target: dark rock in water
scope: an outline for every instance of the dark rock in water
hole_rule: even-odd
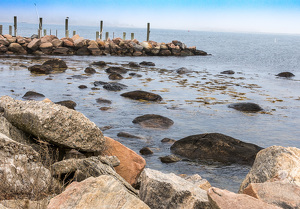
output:
[[[263,110],[260,106],[254,103],[251,103],[244,102],[240,103],[236,103],[228,105],[229,108],[232,108],[240,111],[249,112],[257,112]]]
[[[174,155],[167,155],[169,156],[160,157],[161,162],[164,163],[172,163],[177,162],[181,160],[182,159]]]
[[[94,65],[98,66],[103,67],[107,65],[104,61],[100,61],[96,62],[93,62],[92,65]]]
[[[80,89],[84,89],[89,88],[85,85],[81,85],[77,87]]]
[[[103,85],[103,88],[109,91],[120,91],[128,87],[126,85],[114,82],[112,83],[108,83]]]
[[[44,80],[53,80],[53,79],[49,77]]]
[[[72,75],[71,77],[74,79],[78,79],[82,80],[83,79],[87,79],[88,77],[87,76],[77,75]]]
[[[107,73],[113,73],[124,74],[128,72],[128,70],[122,67],[110,67],[105,70]]]
[[[116,135],[119,137],[130,138],[142,139],[142,137],[130,134],[131,133],[124,132],[120,132]]]
[[[207,54],[207,52],[200,50],[195,50],[194,55],[202,56],[206,56],[211,54]]]
[[[228,136],[218,133],[208,133],[202,134],[189,136],[179,140],[174,143],[171,147],[171,151],[175,154],[180,155],[186,157],[190,159],[207,160],[212,160],[224,163],[234,163],[252,165],[255,159],[256,155],[262,148],[256,145],[250,143],[246,143]]]
[[[45,97],[44,95],[33,91],[30,91],[26,92],[24,96],[21,98],[28,100],[34,100],[36,99]]]
[[[168,138],[165,138],[161,140],[161,142],[166,143],[172,143],[176,142],[176,140]]]
[[[101,107],[98,109],[102,111],[106,111],[113,108],[110,107]]]
[[[88,74],[92,74],[96,73],[96,70],[95,69],[91,67],[87,67],[84,72]]]
[[[148,155],[153,154],[153,151],[148,147],[143,147],[140,151],[141,154],[144,155]]]
[[[113,103],[109,100],[104,99],[102,98],[98,98],[97,100],[96,98],[96,102],[100,104],[104,103],[109,104]]]
[[[143,127],[150,128],[154,128],[167,129],[173,125],[174,124],[173,120],[170,119],[166,117],[158,115],[152,114],[145,114],[147,115],[140,116],[136,118],[131,122],[136,123],[142,126]]]
[[[94,86],[105,85],[109,83],[107,82],[99,81],[95,81],[94,84]]]
[[[133,62],[129,62],[129,67],[136,68],[140,67],[141,66],[137,63]]]
[[[130,76],[135,77],[142,77],[142,75],[135,73],[129,73]]]
[[[53,70],[53,68],[49,65],[32,65],[34,66],[30,66],[28,69],[31,73],[36,74],[50,74]]]
[[[221,74],[235,74],[235,72],[231,70],[225,70],[227,71],[222,71]]]
[[[64,71],[68,68],[66,64],[63,60],[56,58],[55,59],[51,59],[46,61],[46,62],[43,63],[43,65],[50,65],[53,69],[55,71]]]
[[[293,73],[289,72],[282,72],[276,75],[276,76],[280,77],[284,77],[287,78],[295,76]]]
[[[155,63],[151,62],[144,61],[138,64],[141,64],[139,65],[150,66],[155,66]]]
[[[122,80],[123,78],[123,76],[121,74],[114,72],[110,74],[108,78],[111,80]]]
[[[183,74],[189,73],[193,72],[184,67],[182,67],[178,69],[175,71],[179,74]]]
[[[102,132],[108,130],[112,128],[112,126],[102,126],[104,127],[100,127],[100,129]]]
[[[74,101],[70,100],[65,100],[63,101],[55,102],[55,104],[57,104],[67,107],[67,108],[75,110],[76,105],[77,105]]]
[[[121,94],[121,96],[136,100],[140,100],[155,101],[161,101],[162,99],[163,98],[159,95],[149,92],[138,90],[137,91],[133,91]]]
[[[96,90],[100,90],[100,88],[92,87],[91,90],[95,91]]]

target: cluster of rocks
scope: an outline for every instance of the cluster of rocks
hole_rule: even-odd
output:
[[[8,35],[0,35],[0,54],[31,54],[40,55],[45,54],[50,55],[108,55],[141,56],[188,56],[199,55],[204,56],[208,54],[201,50],[197,50],[196,47],[188,47],[182,42],[175,40],[170,43],[158,43],[154,41],[145,42],[147,41],[140,42],[135,39],[133,40],[124,40],[120,38],[115,38],[111,40],[103,40],[97,39],[97,41],[85,39],[76,34],[71,38],[63,38],[59,39],[53,35],[47,35],[39,39],[37,38],[27,38],[19,36],[15,37]]]
[[[239,194],[213,187],[198,175],[188,176],[184,175],[166,174],[145,167],[147,162],[136,153],[115,140],[111,138],[104,136],[98,127],[81,113],[48,100],[38,101],[20,101],[4,95],[0,101],[0,208],[128,208],[252,208],[300,208],[300,173],[299,168],[300,160],[300,150],[297,148],[274,146],[264,149],[252,144],[245,143],[221,134],[202,134],[187,137],[177,141],[171,147],[172,153],[191,159],[211,159],[215,161],[253,165],[250,171],[240,186]],[[171,126],[173,122],[154,115],[156,120],[162,120]],[[140,122],[149,119],[148,117],[135,119]],[[170,138],[162,141],[171,142]],[[150,127],[154,121],[149,121]],[[124,132],[122,136],[129,135]]]

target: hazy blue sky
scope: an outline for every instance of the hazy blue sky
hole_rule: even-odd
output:
[[[150,22],[152,28],[195,30],[224,31],[261,32],[290,33],[300,34],[300,0],[161,0],[86,0],[84,1],[76,0],[0,0],[0,22],[12,22],[15,15],[18,16],[18,21],[34,23],[38,22],[35,4],[36,3],[39,16],[44,18],[44,24],[64,24],[65,17],[70,17],[70,24],[75,25],[91,25],[95,26],[99,25],[99,21],[103,19],[105,26],[136,27],[146,27],[146,23]]]

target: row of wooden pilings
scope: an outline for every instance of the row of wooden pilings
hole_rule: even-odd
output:
[[[39,22],[38,35],[39,38],[43,36],[47,35],[47,31],[45,28],[43,31],[42,27],[43,23],[43,18],[39,18]],[[101,19],[100,24],[100,31],[96,31],[96,39],[100,38],[102,41],[103,29],[103,22]],[[69,19],[68,16],[65,20],[65,37],[69,38]],[[17,16],[14,16],[14,36],[17,36]],[[150,35],[150,23],[147,23],[147,39],[145,40],[149,41]],[[12,32],[12,27],[13,26],[9,25],[9,35],[13,35]],[[3,35],[3,25],[0,25],[0,35]],[[105,40],[108,40],[109,36],[109,32],[106,32],[105,35]],[[126,32],[123,32],[123,38],[125,41],[126,37]],[[131,40],[135,39],[134,38],[134,33],[131,33]],[[73,35],[75,35],[77,31],[73,31]],[[51,32],[52,32],[50,28],[50,35],[52,35]],[[57,36],[57,29],[55,35]],[[114,38],[114,35],[113,36]]]

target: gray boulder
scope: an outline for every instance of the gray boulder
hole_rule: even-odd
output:
[[[62,59],[54,58],[56,59],[51,59],[44,62],[43,65],[50,65],[53,69],[55,71],[60,71],[64,72],[68,67],[65,62],[66,61],[60,60]]]
[[[140,116],[135,118],[132,122],[141,125],[142,127],[149,128],[167,129],[173,125],[174,123],[174,121],[166,117],[160,115],[152,114],[145,114],[147,115]]]
[[[121,94],[121,96],[132,99],[137,100],[155,101],[161,101],[162,99],[162,97],[160,95],[149,92],[139,90],[128,92]]]
[[[15,100],[7,95],[0,98],[0,107],[4,108],[4,117],[20,130],[33,135],[40,140],[44,140],[58,146],[66,148],[76,149],[80,151],[93,152],[101,152],[104,148],[104,138],[102,133],[98,127],[81,113],[63,106],[56,104],[39,101],[23,101]]]
[[[190,159],[208,160],[212,160],[224,163],[235,163],[252,165],[255,159],[256,154],[263,148],[256,145],[248,143],[243,142],[237,139],[218,133],[208,133],[202,134],[189,136],[179,140],[174,143],[171,147],[171,151],[175,154],[183,156]]]
[[[141,173],[141,184],[139,196],[150,208],[161,209],[167,209],[180,208],[184,209],[199,208],[210,208],[206,191],[199,188],[193,184],[172,173],[170,174],[165,174],[158,171],[147,168]]]
[[[260,106],[254,103],[244,102],[240,102],[242,103],[237,103],[231,104],[227,107],[235,109],[239,111],[248,112],[257,112],[263,110]]]

